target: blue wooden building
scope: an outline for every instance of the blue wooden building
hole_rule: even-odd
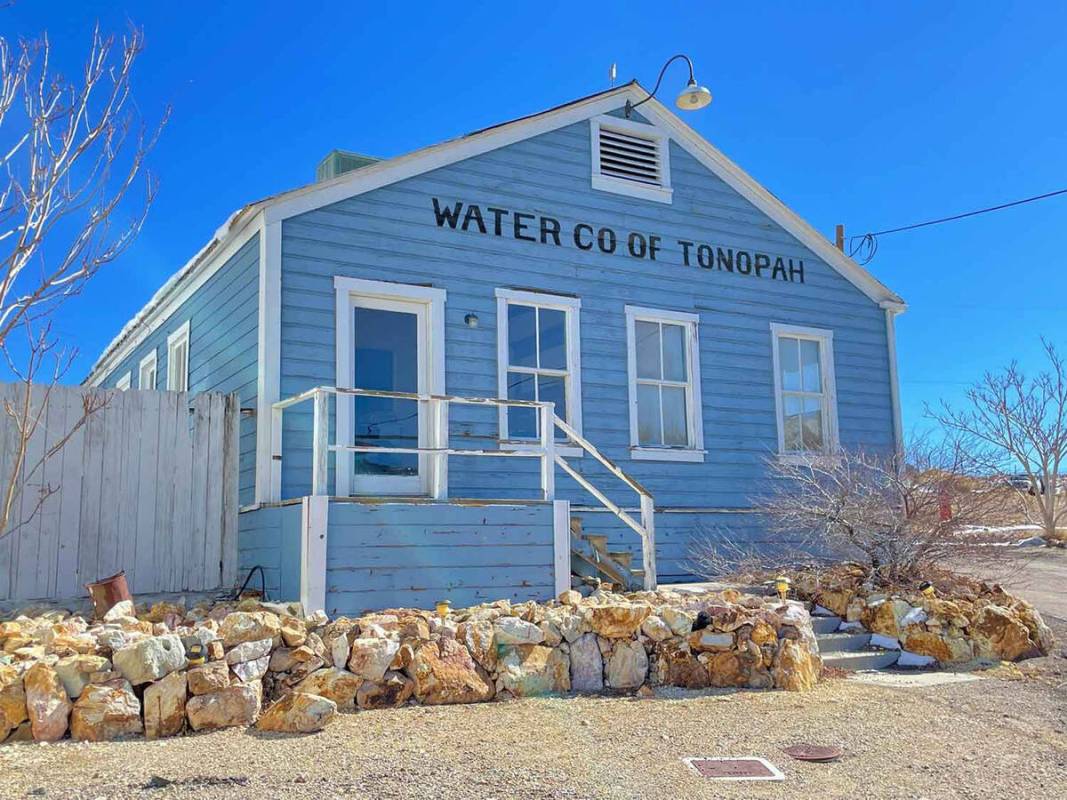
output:
[[[140,389],[238,392],[241,401],[240,566],[264,566],[270,592],[340,613],[405,604],[550,596],[571,584],[571,571],[648,585],[691,578],[686,555],[693,537],[713,528],[755,541],[765,534],[751,508],[769,458],[847,446],[892,449],[901,436],[893,324],[905,303],[653,98],[627,117],[623,106],[649,96],[633,83],[393,159],[379,160],[336,151],[323,160],[315,183],[245,206],[164,286],[102,353],[87,381],[94,385]]]

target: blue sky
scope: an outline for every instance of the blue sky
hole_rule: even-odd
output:
[[[135,78],[137,105],[150,120],[171,103],[174,114],[150,162],[160,181],[160,195],[136,244],[61,312],[56,329],[82,351],[69,377],[79,381],[102,348],[171,273],[200,248],[231,211],[250,200],[311,181],[317,160],[334,146],[388,157],[606,88],[608,64],[618,62],[620,81],[635,77],[651,87],[663,61],[674,52],[688,52],[716,101],[685,120],[827,236],[842,222],[851,234],[888,228],[1067,187],[1067,114],[1062,77],[1067,71],[1067,6],[1051,3],[644,3],[416,4],[232,3],[20,2],[0,12],[0,29],[8,37],[50,34],[57,64],[72,70],[84,55],[94,21],[120,33],[130,21],[143,27],[148,41]],[[921,425],[923,402],[956,398],[984,370],[1017,358],[1025,365],[1039,364],[1041,334],[1067,349],[1067,270],[1063,250],[1067,221],[1067,196],[947,225],[884,237],[870,270],[908,300],[911,309],[899,320],[898,343],[905,426]],[[664,83],[669,94],[683,85],[685,68],[675,64]]]

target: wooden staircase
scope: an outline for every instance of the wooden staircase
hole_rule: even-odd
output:
[[[573,516],[570,521],[571,535],[571,586],[586,595],[602,584],[610,584],[613,588],[623,591],[636,591],[643,588],[645,570],[631,566],[634,556],[631,550],[612,550],[608,548],[608,535],[583,532],[581,519]]]

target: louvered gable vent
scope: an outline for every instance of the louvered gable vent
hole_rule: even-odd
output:
[[[663,180],[659,141],[654,139],[602,126],[599,130],[600,171],[602,175],[654,186],[663,186]]]

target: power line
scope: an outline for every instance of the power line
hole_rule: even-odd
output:
[[[886,235],[945,223],[1005,209],[1061,195],[1067,194],[1067,188],[1050,192],[946,217],[926,221],[874,232],[849,237],[850,247],[849,257],[856,257],[862,265],[869,263],[877,253],[878,245],[877,237]],[[860,241],[856,244],[851,243],[856,240]]]

